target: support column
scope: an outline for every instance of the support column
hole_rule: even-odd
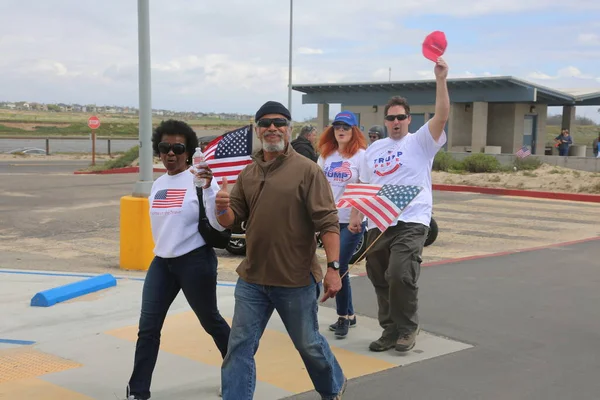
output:
[[[574,124],[576,116],[576,107],[574,106],[563,106],[562,120],[561,129],[568,129],[570,134],[574,133],[573,132],[572,129],[572,125]]]
[[[329,123],[329,106],[328,102],[323,104],[318,104],[317,117],[317,128],[319,135]]]
[[[471,153],[477,153],[484,152],[487,141],[488,112],[488,102],[473,102],[472,123],[471,146]]]

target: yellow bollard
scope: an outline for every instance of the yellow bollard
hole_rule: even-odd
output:
[[[149,211],[149,203],[148,198],[135,197],[131,196],[123,196],[120,202],[120,268],[126,270],[147,270],[154,256],[153,252],[154,246],[151,229]]]

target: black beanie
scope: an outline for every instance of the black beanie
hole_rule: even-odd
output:
[[[260,107],[260,109],[256,112],[255,117],[255,121],[257,121],[265,115],[270,114],[279,114],[283,115],[286,119],[291,120],[291,116],[289,110],[284,106],[280,103],[273,101],[268,101]]]

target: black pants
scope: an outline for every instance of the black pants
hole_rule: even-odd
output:
[[[418,287],[417,283],[420,273],[421,257],[423,248],[429,228],[422,224],[398,222],[398,224],[387,229],[368,252],[366,266],[367,274],[375,289],[378,303],[378,318],[380,325],[384,330],[383,335],[387,337],[397,337],[401,334],[413,332],[418,327]],[[367,238],[369,246],[382,233],[377,229],[370,229]]]
[[[130,394],[145,399],[149,398],[152,375],[158,356],[161,332],[167,312],[177,295],[181,289],[204,329],[213,339],[223,358],[226,354],[230,328],[219,312],[217,305],[216,289],[217,279],[217,260],[214,250],[206,245],[180,257],[169,259],[155,257],[150,265],[143,287],[141,314],[139,322],[138,341],[137,339],[133,372],[129,382]]]

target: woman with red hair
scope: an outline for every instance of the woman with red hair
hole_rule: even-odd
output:
[[[344,192],[347,184],[359,182],[360,171],[367,146],[366,140],[362,132],[358,129],[356,116],[351,111],[343,111],[337,114],[331,126],[326,129],[322,134],[319,141],[320,156],[317,162],[324,172],[332,189],[336,203]],[[340,228],[340,241],[339,272],[341,276],[347,272],[349,262],[360,239],[363,234],[365,227],[364,223],[360,226],[349,226],[351,209],[347,208],[339,208],[338,213]],[[349,328],[356,326],[356,319],[353,308],[349,275],[345,275],[342,281],[342,289],[336,294],[336,305],[338,317],[338,321],[330,326],[330,330],[335,332],[336,337],[343,338],[347,336]]]

